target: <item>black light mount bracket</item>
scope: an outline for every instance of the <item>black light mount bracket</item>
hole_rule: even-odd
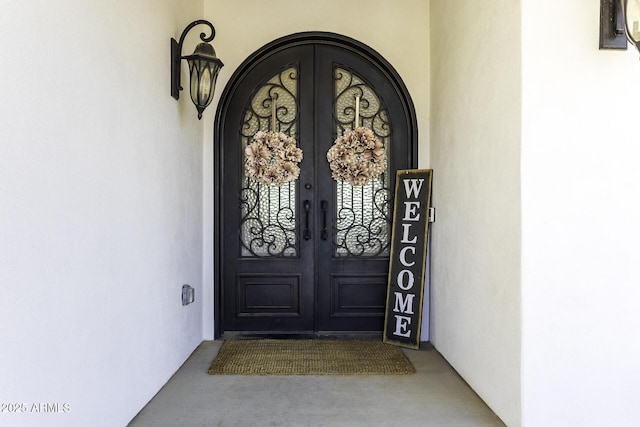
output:
[[[182,48],[184,40],[188,32],[194,27],[198,25],[207,25],[210,29],[211,33],[208,37],[204,32],[200,33],[200,39],[204,42],[211,42],[215,36],[215,28],[209,21],[203,20],[196,20],[187,26],[181,35],[179,41],[177,41],[173,38],[171,38],[171,96],[178,100],[179,98],[179,91],[183,89],[181,85],[181,60],[185,58],[182,54]]]

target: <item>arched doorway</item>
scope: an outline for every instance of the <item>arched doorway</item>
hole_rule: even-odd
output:
[[[334,34],[313,32],[296,34],[279,39],[258,50],[237,69],[222,94],[215,125],[216,259],[216,310],[215,329],[217,338],[222,332],[320,334],[380,332],[383,328],[395,170],[416,167],[417,137],[416,119],[412,101],[402,81],[391,65],[372,49],[352,39]],[[385,172],[361,186],[333,180],[326,154],[336,138],[355,127],[356,96],[359,96],[359,125],[370,129],[386,146]],[[299,178],[278,186],[262,184],[248,177],[244,167],[245,149],[257,132],[275,130],[294,137],[303,152]]]

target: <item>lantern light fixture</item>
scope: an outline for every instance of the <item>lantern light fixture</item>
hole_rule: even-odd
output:
[[[601,0],[600,27],[600,49],[627,49],[628,42],[635,46],[640,53],[640,0]]]
[[[201,119],[203,111],[212,102],[217,77],[220,70],[224,65],[221,60],[217,58],[214,48],[208,42],[212,41],[215,36],[215,30],[213,26],[209,21],[203,20],[196,20],[187,26],[180,37],[179,42],[171,37],[171,96],[178,100],[180,95],[180,90],[183,90],[181,83],[181,59],[187,60],[190,73],[190,92],[191,98],[198,112],[198,118]],[[188,32],[197,25],[207,25],[210,29],[211,33],[208,37],[204,32],[199,35],[202,42],[197,45],[192,55],[182,56],[182,48],[184,40]]]

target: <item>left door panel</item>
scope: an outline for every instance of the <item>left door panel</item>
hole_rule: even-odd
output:
[[[232,331],[309,332],[314,330],[314,275],[313,248],[311,242],[306,242],[302,234],[305,219],[305,188],[299,184],[313,181],[313,136],[311,132],[313,119],[312,99],[306,96],[313,96],[313,46],[297,46],[282,50],[255,64],[246,75],[233,96],[233,101],[228,111],[223,137],[221,154],[224,158],[222,226],[223,230],[223,297],[224,301],[223,318],[224,330]],[[258,131],[277,130],[295,138],[303,152],[299,179],[279,186],[259,184],[247,178],[243,167],[244,149]],[[275,121],[273,115],[275,101]]]

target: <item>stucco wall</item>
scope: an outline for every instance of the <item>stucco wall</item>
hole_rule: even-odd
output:
[[[312,0],[295,1],[285,0],[275,0],[266,2],[250,0],[224,1],[217,0],[205,0],[205,15],[216,27],[215,49],[225,65],[221,72],[216,92],[216,103],[226,83],[235,70],[245,58],[262,46],[279,37],[303,31],[327,31],[345,35],[361,41],[376,50],[390,62],[398,72],[406,85],[415,105],[419,129],[419,163],[421,167],[428,167],[429,71],[428,2],[421,0],[404,0],[399,8],[397,3],[384,0],[357,0],[346,2],[339,0],[316,1]],[[210,111],[203,117],[205,150],[204,159],[204,217],[205,239],[204,243],[205,259],[203,278],[205,285],[205,301],[212,302],[205,307],[203,319],[205,338],[213,337],[213,188],[213,129],[214,111]],[[428,328],[423,327],[423,339],[427,338]]]
[[[202,3],[184,0],[109,0],[98,2],[61,0],[53,2],[41,1],[4,2],[0,16],[0,39],[3,45],[0,91],[0,326],[0,403],[23,403],[28,413],[0,413],[0,425],[124,426],[162,386],[201,341],[202,177],[202,132],[189,98],[177,102],[169,96],[169,37],[178,36],[188,21],[202,17]],[[183,308],[180,301],[181,286],[186,282],[196,288],[196,303]],[[32,404],[49,404],[66,413],[32,413]]]
[[[638,101],[640,97],[640,63],[637,51],[598,51],[599,1],[524,0],[522,13],[523,55],[522,221],[523,288],[523,425],[528,426],[640,426],[638,387],[640,380],[640,227],[640,181],[637,176],[640,147],[638,133]]]
[[[520,3],[509,0],[484,1],[479,8],[476,0],[431,0],[431,92],[431,160],[434,171],[434,205],[437,210],[437,220],[433,228],[432,256],[432,340],[435,346],[494,411],[511,427],[520,424],[520,134],[521,130],[520,31]]]

